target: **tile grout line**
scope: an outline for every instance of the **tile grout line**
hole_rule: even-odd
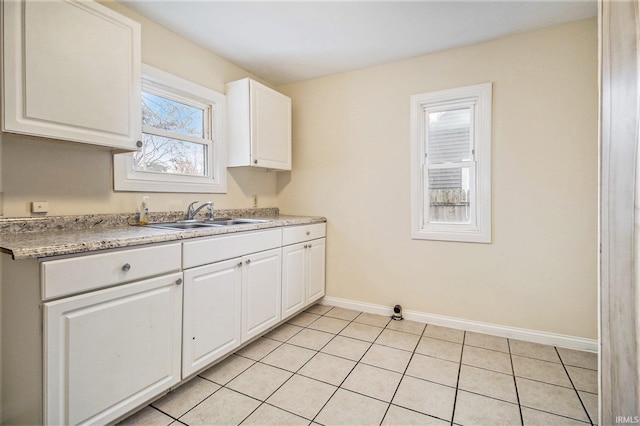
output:
[[[167,415],[176,421],[177,421],[183,424],[187,424],[186,423],[180,420],[180,419],[200,405],[205,401],[215,394],[219,392],[220,390],[224,388],[224,386],[220,386],[220,387],[203,399],[194,405],[178,417],[174,417],[154,406],[152,407],[163,413]],[[204,379],[212,383],[215,383],[213,382],[212,382],[207,379]],[[218,385],[217,383],[214,384]],[[196,377],[195,375],[194,378]]]
[[[459,389],[459,382],[463,356],[464,355],[466,336],[467,331],[463,331],[463,338],[461,351],[459,364],[458,369],[458,375],[455,389],[454,398],[453,408],[452,409],[450,425],[454,425],[455,412],[457,400]]]
[[[521,407],[520,401],[515,371],[513,363],[513,356],[510,345],[510,339],[507,338],[507,344],[509,351],[509,358],[512,370],[512,375],[514,383],[514,385],[516,393],[516,397],[519,411],[521,424],[522,425],[524,426],[524,422],[522,410],[522,405]]]
[[[576,387],[568,371],[564,362],[561,357],[557,347],[553,346],[556,351],[556,352],[562,363],[563,368],[571,384],[576,395],[577,396],[590,424],[593,425],[595,424],[592,420],[590,415],[584,404]]]
[[[172,419],[172,423],[176,421],[180,421],[178,419],[162,410],[156,407],[151,404],[149,404],[148,407],[150,407],[155,410],[167,416]],[[142,411],[141,409],[140,411]]]

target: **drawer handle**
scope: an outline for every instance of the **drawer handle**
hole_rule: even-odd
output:
[[[309,236],[310,235],[310,231],[306,231],[306,235]]]
[[[249,265],[251,262],[251,260],[249,259],[245,261],[245,264]]]
[[[181,285],[183,282],[184,281],[180,278],[178,278],[175,283],[177,285]]]
[[[309,246],[305,244],[304,247],[304,249],[307,249],[308,247]]]
[[[312,246],[312,244],[310,244],[309,243],[308,248],[311,248]]]
[[[242,267],[243,263],[241,262],[240,261],[237,265],[237,267]]]
[[[131,269],[131,265],[128,263],[127,263],[122,266],[122,271],[125,271],[126,272],[130,270]]]

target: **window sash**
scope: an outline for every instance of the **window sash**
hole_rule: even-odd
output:
[[[171,101],[195,108],[203,111],[203,139],[212,139],[212,121],[211,117],[213,112],[208,103],[198,101],[192,98],[188,98],[182,95],[175,90],[157,82],[146,79],[143,76],[142,89],[142,93],[147,93],[167,99]],[[143,132],[145,127],[156,129],[160,131],[164,129],[154,128],[156,127],[145,125],[143,122]],[[178,134],[184,136],[189,136],[191,135]]]
[[[425,106],[423,107],[424,115],[424,149],[427,162],[434,165],[437,164],[443,164],[433,162],[434,154],[430,152],[431,142],[431,135],[429,122],[430,118],[430,114],[437,113],[444,113],[458,110],[467,109],[469,110],[469,142],[466,151],[470,162],[474,160],[475,144],[476,135],[475,128],[475,115],[476,101],[471,101],[469,102],[448,102]]]
[[[475,162],[466,162],[462,163],[452,163],[432,165],[425,163],[423,166],[423,176],[422,180],[424,189],[422,219],[422,227],[437,226],[435,227],[452,226],[454,230],[463,228],[474,229],[477,227],[477,217],[476,212],[477,204],[476,195]],[[432,215],[431,188],[429,184],[429,170],[460,170],[461,172],[466,169],[468,172],[469,182],[469,187],[466,198],[469,204],[468,211],[469,221],[462,222],[460,221],[446,221],[436,220]],[[444,189],[441,189],[444,193]]]
[[[193,142],[185,139],[170,138],[176,141],[199,145],[204,152],[203,159],[203,171],[201,174],[189,173],[183,173],[165,172],[152,170],[148,170],[135,164],[135,154],[133,159],[134,163],[133,166],[135,171],[141,173],[153,173],[161,175],[165,174],[175,176],[186,176],[207,177],[211,177],[210,166],[212,160],[211,151],[212,143],[209,141],[203,141],[201,140]],[[144,135],[159,136],[151,133],[143,133],[143,141],[145,139]]]

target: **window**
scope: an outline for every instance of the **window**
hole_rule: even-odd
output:
[[[142,84],[142,147],[138,152],[114,155],[114,189],[124,191],[177,192],[222,193],[226,192],[226,154],[223,133],[226,96],[149,66],[144,65]]]
[[[412,199],[412,239],[424,239],[491,243],[491,127],[492,83],[415,95],[411,97]]]

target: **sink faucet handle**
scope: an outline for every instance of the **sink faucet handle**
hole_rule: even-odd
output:
[[[188,205],[187,212],[187,219],[191,219],[194,211],[194,205],[200,202],[197,200],[192,202]]]

